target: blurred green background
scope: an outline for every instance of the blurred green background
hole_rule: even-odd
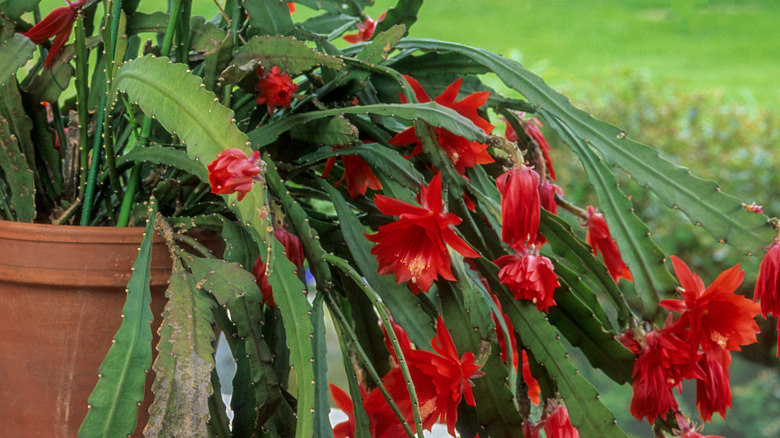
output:
[[[598,118],[620,126],[631,136],[658,149],[669,159],[690,169],[699,176],[720,182],[723,190],[749,203],[761,204],[771,217],[780,212],[780,0],[426,0],[410,36],[447,40],[487,49],[518,61]],[[763,324],[761,344],[747,348],[745,354],[736,356],[731,368],[733,407],[724,423],[719,417],[705,427],[705,433],[732,437],[780,437],[780,380],[775,352],[774,322]],[[685,217],[664,207],[650,194],[621,175],[622,188],[630,195],[640,216],[647,222],[656,241],[667,253],[681,257],[709,284],[722,270],[741,262],[747,276],[741,292],[750,298],[760,259],[747,257],[713,241],[707,233],[690,225]],[[605,402],[614,410],[623,429],[637,437],[653,436],[646,422],[640,424],[627,414],[631,386],[616,386],[599,372],[590,372],[584,359],[577,367],[597,385]],[[581,205],[596,202],[588,186],[580,184],[582,171],[571,153],[549,131],[545,131],[551,144],[556,171],[567,198]],[[694,386],[689,382],[680,403],[685,412],[695,413]],[[375,18],[397,2],[392,0],[378,0],[366,11]],[[214,11],[213,0],[193,0],[193,13]],[[65,3],[60,0],[43,0],[40,7],[44,13]],[[300,5],[293,19],[300,21],[314,14]],[[142,6],[158,9],[166,0],[142,1]],[[507,91],[490,76],[483,79],[500,92]]]

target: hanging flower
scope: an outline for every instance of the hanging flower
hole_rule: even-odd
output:
[[[436,336],[430,341],[434,352],[412,349],[407,337],[401,328],[394,324],[394,330],[402,346],[403,353],[407,362],[419,405],[419,410],[424,429],[429,430],[437,420],[446,424],[450,434],[454,436],[457,419],[457,408],[463,398],[469,406],[476,406],[472,390],[472,379],[480,377],[484,374],[474,362],[474,354],[468,351],[459,357],[451,336],[440,315],[436,327]],[[388,390],[409,422],[413,421],[409,395],[400,368],[394,368],[382,379]],[[400,338],[406,338],[403,343]]]
[[[576,428],[571,424],[567,409],[562,403],[560,404],[554,403],[551,399],[548,402],[550,412],[544,422],[544,430],[547,438],[579,438],[579,434]]]
[[[587,206],[587,219],[586,224],[587,228],[586,241],[592,248],[593,252],[596,257],[600,251],[606,267],[616,284],[620,277],[632,282],[632,274],[621,258],[619,250],[615,242],[611,237],[609,229],[603,215],[595,210],[592,206]]]
[[[238,192],[238,201],[241,201],[244,197],[252,188],[254,183],[261,182],[265,182],[261,174],[266,164],[260,160],[260,152],[254,151],[248,158],[243,151],[237,148],[231,148],[219,153],[216,159],[207,165],[212,192],[218,194],[230,194]]]
[[[517,251],[521,251],[528,242],[532,243],[536,240],[540,219],[539,175],[532,169],[528,167],[514,167],[504,173],[496,179],[496,184],[501,196],[502,240]]]
[[[744,274],[737,265],[720,274],[706,290],[699,276],[691,272],[687,265],[676,256],[671,257],[675,272],[681,284],[683,300],[664,299],[658,304],[670,311],[681,313],[680,318],[668,329],[680,333],[687,329],[691,345],[700,345],[708,353],[717,349],[740,350],[740,346],[756,342],[756,335],[760,330],[754,318],[759,312],[759,306],[748,299],[734,293],[743,280]]]
[[[341,155],[344,172],[340,180],[336,182],[336,186],[346,179],[347,190],[351,198],[353,199],[360,195],[365,195],[366,190],[369,188],[373,190],[381,190],[382,186],[381,183],[366,162],[358,154],[352,155]],[[324,170],[322,174],[322,178],[326,178],[330,173],[336,161],[336,157],[329,157],[326,162]],[[332,151],[339,148],[335,148],[330,151]]]
[[[780,317],[780,242],[775,241],[769,248],[761,263],[753,297],[754,301],[760,301],[762,315],[766,318],[771,312],[776,318]],[[777,355],[780,356],[780,335],[778,338],[778,348]],[[780,318],[778,321],[778,329],[780,332]]]
[[[466,168],[473,168],[478,164],[493,163],[493,159],[486,150],[488,145],[470,141],[441,128],[434,127],[440,147],[443,149],[457,171],[463,176]],[[458,79],[447,87],[434,101],[443,106],[450,108],[471,121],[478,127],[488,134],[495,128],[486,120],[479,116],[477,109],[487,101],[489,95],[488,91],[473,93],[456,102],[456,99],[462,83],[462,79]],[[411,156],[415,156],[422,152],[422,144],[418,138],[414,126],[394,135],[389,144],[398,146],[410,144],[416,145],[412,152]],[[416,80],[408,76],[404,76],[415,93],[417,100],[421,103],[430,102],[431,100],[422,87]],[[405,96],[401,94],[400,98],[403,103],[407,103]]]
[[[530,369],[530,365],[528,357],[526,351],[522,349],[522,375],[525,382],[528,387],[527,394],[529,398],[532,403],[538,405],[541,401],[540,397],[541,391],[538,381],[532,376]]]
[[[418,207],[398,200],[380,195],[375,195],[374,199],[377,209],[384,214],[399,217],[396,221],[379,227],[379,232],[365,236],[376,244],[370,252],[377,256],[379,274],[394,273],[398,283],[409,281],[413,292],[428,291],[433,282],[439,275],[446,280],[455,281],[450,269],[451,264],[447,248],[447,244],[465,257],[479,257],[477,253],[455,233],[451,227],[460,223],[461,219],[450,213],[443,213],[443,205],[441,191],[441,174],[436,174],[427,187],[423,185],[417,200],[423,207]]]
[[[377,24],[385,18],[386,13],[384,13],[375,21],[368,16],[363,23],[357,23],[358,33],[356,34],[352,34],[344,35],[343,39],[351,44],[355,44],[360,42],[364,42],[370,40],[374,33]]]
[[[513,292],[515,299],[531,300],[536,306],[538,310],[547,312],[548,308],[556,304],[553,297],[555,289],[560,286],[557,276],[550,260],[543,256],[525,253],[521,255],[504,255],[493,262],[501,268],[499,272],[499,280]]]
[[[556,178],[552,164],[552,160],[550,154],[550,147],[539,128],[542,126],[541,122],[535,118],[529,118],[523,121],[523,127],[526,134],[537,143],[545,161],[545,165],[548,174],[554,182]],[[519,138],[517,134],[508,122],[506,125],[504,136],[509,142],[517,142]]]
[[[699,364],[704,373],[704,378],[697,380],[697,407],[703,421],[710,421],[712,415],[716,412],[720,413],[721,418],[725,418],[727,409],[731,407],[732,395],[730,388],[729,367],[731,360],[731,355],[729,351],[721,348],[710,351],[705,351],[704,357],[700,360]]]
[[[298,90],[298,86],[286,73],[282,73],[278,66],[273,66],[270,71],[266,73],[259,65],[256,70],[259,77],[259,81],[257,85],[258,92],[256,100],[257,105],[266,104],[269,115],[273,113],[276,107],[290,107],[292,95]]]
[[[629,410],[632,415],[640,421],[645,417],[651,425],[659,415],[665,419],[668,411],[677,411],[677,403],[672,392],[672,387],[677,387],[679,392],[682,380],[693,378],[704,378],[703,372],[697,363],[702,354],[691,348],[689,344],[679,338],[674,333],[661,330],[648,332],[642,344],[628,336],[620,338],[621,342],[628,343],[629,350],[640,352],[635,362],[632,375],[634,379],[632,385],[633,393]]]
[[[354,437],[356,425],[354,415],[354,409],[352,401],[349,395],[339,387],[331,383],[329,383],[330,390],[336,407],[342,411],[348,417],[347,421],[338,424],[333,427],[334,438],[350,438]],[[365,393],[362,394],[365,401]],[[362,387],[360,392],[363,392]]]
[[[87,0],[82,0],[71,2],[66,0],[69,5],[56,8],[53,10],[42,20],[34,26],[27,32],[23,34],[35,44],[40,45],[56,35],[44,63],[45,68],[49,68],[51,65],[55,56],[60,52],[69,38],[72,31],[72,27],[75,20],[82,7],[87,3]]]
[[[281,243],[285,249],[285,255],[298,269],[303,266],[305,259],[303,248],[299,237],[291,233],[282,227],[274,229],[274,237]],[[253,273],[257,284],[260,288],[263,296],[263,301],[270,306],[275,306],[272,289],[268,282],[266,270],[266,264],[259,256],[255,261],[253,267]]]

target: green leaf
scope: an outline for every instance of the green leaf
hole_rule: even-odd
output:
[[[325,189],[332,201],[337,212],[344,240],[351,253],[357,267],[370,285],[375,289],[389,309],[395,321],[404,328],[412,342],[424,349],[435,334],[430,324],[430,319],[420,306],[418,301],[405,284],[397,284],[392,276],[378,274],[376,258],[370,252],[373,244],[366,239],[363,233],[365,229],[337,190],[325,182],[320,182],[321,186]]]
[[[586,273],[594,278],[615,304],[619,325],[623,328],[627,327],[628,321],[632,314],[620,291],[608,273],[605,266],[594,257],[589,246],[575,235],[567,223],[562,219],[542,209],[539,230],[548,241],[554,253],[570,262],[570,266],[578,268],[580,272]],[[608,324],[606,315],[597,315],[604,324]]]
[[[11,78],[15,77],[18,69],[29,61],[34,56],[36,45],[26,37],[20,34],[16,34],[11,38],[0,43],[0,86],[5,85]],[[5,4],[0,8],[6,14]]]
[[[207,89],[211,91],[215,90],[220,74],[228,65],[232,57],[232,53],[235,47],[234,40],[232,32],[228,32],[220,43],[213,49],[205,52],[204,57],[204,83]]]
[[[398,60],[391,60],[388,65],[396,70],[413,74],[417,77],[423,78],[429,76],[454,75],[459,76],[476,75],[488,73],[490,70],[484,65],[463,54],[455,52],[427,52],[420,55],[403,57]]]
[[[314,120],[341,114],[373,114],[385,116],[395,116],[409,120],[421,120],[431,125],[445,129],[456,135],[466,138],[473,141],[486,142],[488,137],[469,120],[452,110],[433,102],[421,104],[403,104],[369,105],[308,112],[291,116],[281,120],[264,125],[252,131],[248,134],[252,144],[259,148],[272,143],[278,139],[280,135],[297,125],[310,122]]]
[[[150,268],[152,240],[157,209],[157,202],[152,198],[149,203],[148,218],[138,255],[133,265],[131,277],[127,285],[127,298],[122,310],[122,322],[115,336],[114,341],[99,369],[99,381],[89,397],[89,410],[77,434],[83,438],[129,436],[135,428],[139,403],[143,400],[146,374],[152,363],[151,343],[152,339],[151,325],[153,316],[150,306],[151,296],[150,288],[151,272]]]
[[[314,366],[315,392],[314,415],[314,436],[326,438],[333,437],[333,431],[329,419],[330,408],[329,393],[329,389],[327,375],[328,366],[327,357],[327,344],[324,320],[323,302],[324,298],[324,293],[319,293],[313,302],[311,315],[314,331],[311,341],[314,354]]]
[[[336,116],[312,121],[312,122],[295,126],[290,131],[290,136],[295,139],[306,141],[320,145],[335,146],[349,144],[357,140],[358,132],[357,128],[342,116]]]
[[[211,301],[197,288],[195,278],[183,269],[181,261],[176,259],[169,286],[166,292],[167,301],[163,314],[157,358],[154,363],[155,379],[152,388],[155,396],[153,404],[149,407],[150,418],[144,433],[148,436],[175,436],[185,433],[189,436],[206,438],[208,434],[209,410],[209,398],[214,392],[211,384],[212,372],[215,368],[214,353],[214,316],[211,310]]]
[[[395,7],[388,10],[384,19],[377,23],[375,33],[383,32],[395,25],[404,24],[404,35],[408,34],[408,30],[417,20],[417,14],[424,1],[421,0],[399,0]]]
[[[216,158],[218,153],[229,148],[239,148],[249,155],[251,151],[247,145],[247,136],[238,129],[233,119],[233,112],[216,101],[214,94],[201,87],[201,78],[187,72],[187,65],[169,62],[168,58],[148,55],[128,62],[120,68],[112,84],[115,90],[109,96],[116,96],[116,90],[126,93],[130,101],[137,103],[147,116],[156,118],[167,131],[177,135],[186,146],[188,155],[191,159],[199,161],[204,167]]]
[[[594,367],[602,369],[611,379],[620,384],[630,381],[632,373],[635,356],[618,341],[614,332],[603,325],[594,315],[594,311],[572,291],[577,290],[578,294],[588,293],[592,295],[592,291],[582,291],[587,288],[578,278],[576,274],[562,266],[558,265],[555,270],[563,286],[555,290],[554,298],[557,305],[549,307],[549,319],[567,339],[570,343],[582,351]]]
[[[70,62],[74,54],[74,45],[68,45],[56,56],[53,63],[50,68],[44,70],[33,78],[25,90],[35,102],[56,102],[63,91],[68,88],[71,79],[75,74],[75,70]]]
[[[210,293],[220,305],[226,306],[230,313],[230,317],[237,330],[237,335],[245,341],[245,355],[250,359],[251,381],[254,388],[258,423],[262,424],[271,415],[281,401],[281,395],[277,378],[271,366],[273,360],[271,352],[260,330],[264,323],[262,311],[262,295],[255,281],[254,276],[236,263],[229,263],[216,259],[204,259],[190,256],[183,259],[198,281],[199,286]]]
[[[169,14],[161,11],[150,13],[136,12],[127,16],[126,34],[133,35],[140,33],[145,33],[150,32],[162,34],[164,33],[167,27],[169,19]]]
[[[10,130],[9,121],[0,115],[0,168],[6,184],[10,187],[9,202],[18,222],[32,222],[35,217],[35,203],[34,174],[20,148],[18,138]]]
[[[395,25],[380,33],[376,33],[370,43],[362,48],[360,52],[356,55],[356,58],[370,64],[378,64],[386,60],[389,53],[398,43],[405,33],[405,27],[402,25]]]
[[[274,0],[241,0],[249,19],[250,26],[248,31],[250,35],[285,35],[289,34],[293,31],[294,27],[289,10],[285,2]]]
[[[657,304],[660,299],[673,297],[676,282],[666,268],[664,254],[651,239],[648,227],[634,214],[632,205],[619,188],[615,176],[589,147],[573,135],[569,129],[559,124],[557,119],[546,117],[551,127],[557,131],[563,140],[579,157],[599,201],[599,207],[607,222],[611,235],[617,243],[622,258],[631,270],[634,286],[643,303],[643,318],[649,321],[662,322],[663,314],[659,313]]]
[[[182,170],[188,173],[197,176],[202,182],[208,182],[208,171],[204,166],[189,158],[186,151],[182,149],[178,149],[166,146],[153,145],[136,147],[126,154],[116,159],[116,166],[122,168],[127,162],[140,163],[147,163],[160,164]]]
[[[284,255],[284,247],[275,239],[271,239],[273,244],[268,271],[268,282],[273,291],[275,301],[281,313],[287,338],[287,345],[289,349],[291,365],[296,374],[298,385],[296,438],[308,438],[313,436],[315,400],[315,379],[312,361],[314,357],[312,347],[313,327],[310,315],[311,307],[306,297],[306,289],[296,275],[296,268]]]
[[[317,67],[326,67],[336,69],[344,68],[344,64],[340,59],[316,51],[310,48],[303,42],[290,37],[286,37],[278,36],[257,36],[250,39],[235,53],[231,63],[235,67],[252,64],[252,73],[254,73],[253,64],[258,63],[267,70],[277,65],[282,71],[294,76]]]
[[[33,11],[41,0],[0,0],[0,9],[4,15],[16,21],[18,21],[24,13]]]
[[[740,201],[721,192],[716,183],[692,176],[689,170],[671,163],[660,156],[656,150],[627,138],[626,133],[615,127],[592,117],[587,113],[574,107],[568,99],[551,88],[539,77],[524,69],[520,64],[490,52],[454,43],[420,39],[406,39],[399,44],[399,48],[418,48],[428,50],[449,50],[461,53],[487,66],[508,86],[518,91],[532,103],[570,128],[574,136],[599,151],[603,156],[607,164],[619,166],[637,183],[652,190],[668,207],[681,209],[692,223],[702,226],[719,241],[730,244],[749,253],[757,253],[760,247],[773,241],[776,233],[768,224],[766,215],[749,212],[742,207]]]
[[[498,267],[482,258],[475,261],[494,292],[499,296],[504,312],[508,314],[513,325],[519,334],[524,347],[530,350],[534,357],[546,370],[555,381],[569,411],[571,422],[583,437],[627,438],[625,434],[618,426],[613,413],[601,403],[597,391],[574,367],[564,347],[559,340],[557,332],[549,323],[544,313],[537,310],[534,304],[529,301],[517,301],[512,295],[497,279]]]

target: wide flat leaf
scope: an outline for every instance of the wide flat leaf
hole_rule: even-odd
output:
[[[190,159],[185,150],[166,146],[152,145],[147,146],[136,147],[126,154],[117,158],[116,163],[118,167],[122,167],[126,162],[142,163],[146,162],[156,164],[160,164],[174,168],[179,169],[196,176],[203,182],[208,182],[208,172],[203,166]]]
[[[19,68],[33,58],[36,46],[30,39],[20,34],[16,34],[13,38],[8,39],[0,43],[0,85],[6,84],[16,73]]]
[[[188,156],[192,159],[200,161],[204,167],[216,158],[218,153],[229,148],[239,148],[249,155],[252,151],[248,148],[246,135],[238,129],[233,118],[233,112],[216,101],[214,94],[202,87],[200,78],[187,72],[187,65],[170,63],[168,58],[148,55],[128,62],[120,68],[112,84],[115,89],[126,93],[130,101],[138,104],[147,116],[155,118],[168,131],[177,135],[187,147]],[[117,95],[113,91],[110,96]]]
[[[230,65],[237,66],[243,66],[253,63],[258,63],[268,71],[274,66],[278,66],[282,71],[294,76],[317,67],[324,67],[339,69],[345,66],[340,59],[316,51],[310,48],[303,42],[290,37],[276,36],[257,36],[249,39],[234,55]]]
[[[277,378],[271,366],[273,360],[271,352],[261,332],[264,321],[262,311],[262,295],[252,274],[236,263],[229,263],[216,259],[205,259],[194,257],[186,257],[184,261],[193,274],[201,288],[212,294],[218,303],[229,310],[231,321],[235,325],[238,337],[245,341],[245,355],[249,360],[251,383],[254,388],[257,423],[261,424],[271,415],[281,401],[281,395]]]
[[[78,432],[79,437],[85,438],[129,436],[135,428],[139,403],[143,400],[146,376],[146,371],[152,366],[152,337],[151,326],[153,315],[150,307],[151,297],[150,287],[151,273],[150,267],[152,240],[157,209],[157,202],[152,198],[149,203],[148,219],[137,257],[133,265],[132,275],[127,284],[127,298],[122,310],[122,322],[115,336],[114,341],[99,369],[99,380],[88,400],[89,410]]]
[[[404,25],[404,36],[408,33],[409,28],[417,21],[417,14],[424,1],[422,0],[398,0],[396,6],[388,10],[384,19],[377,24],[375,31],[376,33],[383,32],[395,25]]]
[[[241,2],[248,16],[250,26],[248,30],[250,35],[285,35],[291,33],[294,27],[289,10],[284,2],[276,0],[242,0]]]
[[[456,135],[461,136],[473,141],[486,142],[488,137],[469,120],[453,110],[433,102],[421,104],[403,104],[369,105],[308,112],[291,116],[262,126],[252,131],[248,134],[252,144],[259,148],[272,143],[278,139],[280,135],[288,131],[297,125],[307,123],[315,120],[342,114],[373,114],[385,116],[394,116],[409,120],[421,120],[431,125],[445,129]]]
[[[206,438],[208,434],[209,410],[209,398],[214,392],[211,384],[212,372],[215,368],[214,351],[215,332],[213,328],[214,316],[210,308],[211,302],[203,292],[197,289],[194,277],[183,269],[181,261],[176,259],[169,286],[166,292],[167,301],[163,314],[157,358],[154,363],[155,378],[152,389],[156,397],[149,409],[150,416],[145,435],[150,437],[183,435]]]
[[[290,130],[291,137],[298,140],[302,140],[321,145],[335,146],[349,144],[357,140],[358,132],[357,128],[342,116],[336,116],[327,118],[316,120],[306,124],[297,125]]]
[[[673,164],[660,156],[656,150],[632,140],[618,128],[594,118],[586,112],[574,107],[567,98],[551,88],[539,77],[523,68],[520,64],[488,51],[448,42],[420,39],[406,39],[399,44],[399,48],[418,48],[426,50],[448,50],[461,53],[483,64],[495,73],[508,86],[518,91],[532,103],[571,129],[574,136],[598,150],[603,156],[607,164],[619,166],[637,183],[652,190],[668,207],[681,209],[693,224],[700,225],[722,243],[728,243],[749,253],[757,253],[761,246],[772,242],[776,232],[768,226],[766,215],[749,212],[743,208],[739,200],[721,192],[716,183],[692,176],[688,169]]]
[[[24,13],[33,11],[39,4],[40,0],[0,0],[0,9],[5,15],[14,20],[18,20]]]
[[[574,367],[558,337],[557,331],[550,325],[544,313],[537,310],[534,304],[529,301],[515,300],[513,296],[497,279],[498,267],[482,258],[475,261],[494,292],[499,296],[504,312],[508,314],[512,323],[520,336],[523,346],[529,350],[555,381],[561,396],[567,406],[572,424],[577,428],[581,436],[588,437],[626,438],[625,434],[618,426],[613,413],[600,401],[596,389]]]
[[[35,209],[34,174],[20,148],[18,138],[11,132],[8,120],[0,115],[0,165],[9,193],[5,194],[7,201],[15,216],[5,218],[9,220],[16,220],[22,222],[32,222],[35,216]]]
[[[621,256],[631,271],[636,292],[642,300],[643,306],[642,315],[644,319],[661,323],[663,315],[659,314],[657,304],[660,299],[672,298],[676,282],[664,265],[665,255],[651,239],[648,227],[634,214],[631,202],[621,191],[612,172],[586,144],[572,134],[570,130],[551,117],[546,117],[551,127],[557,131],[563,140],[579,157],[599,202],[599,208],[607,222],[611,235],[619,246]]]

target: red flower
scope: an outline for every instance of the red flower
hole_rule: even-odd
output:
[[[541,207],[550,212],[557,215],[557,204],[555,200],[556,195],[562,196],[563,192],[561,188],[545,179],[540,182],[539,191],[540,201]]]
[[[354,437],[355,429],[354,407],[350,396],[339,387],[329,383],[330,390],[336,407],[346,414],[349,420],[338,424],[333,427],[334,438],[350,438]],[[365,401],[365,393],[362,394]],[[362,387],[360,392],[363,392]]]
[[[555,181],[556,177],[554,171],[550,154],[550,148],[539,128],[542,124],[537,118],[530,118],[523,121],[524,130],[528,136],[532,138],[537,143],[545,161],[545,166],[551,179]],[[504,136],[509,142],[517,142],[519,137],[509,123],[507,123]]]
[[[541,402],[540,398],[541,390],[538,382],[532,375],[530,369],[530,365],[528,357],[526,351],[522,349],[522,375],[525,382],[528,387],[527,394],[531,402],[537,405]]]
[[[728,369],[731,361],[731,357],[730,352],[721,348],[707,352],[705,350],[705,356],[700,360],[699,364],[704,373],[704,378],[697,380],[697,406],[703,421],[709,421],[714,413],[718,412],[722,418],[725,418],[727,409],[731,407],[732,396]]]
[[[756,342],[756,335],[760,330],[754,318],[759,312],[759,306],[748,299],[733,293],[743,280],[744,274],[737,265],[719,275],[713,283],[705,289],[702,281],[696,274],[692,273],[684,262],[677,257],[671,256],[673,266],[682,288],[683,300],[662,300],[659,304],[670,311],[681,312],[680,318],[668,329],[680,333],[687,329],[690,343],[695,346],[700,345],[708,353],[721,349],[732,350],[740,350],[740,346]]]
[[[275,238],[284,246],[286,257],[298,268],[303,266],[305,259],[303,248],[299,237],[289,232],[283,228],[276,228],[274,231]],[[254,261],[253,272],[257,284],[260,288],[263,296],[263,301],[270,306],[275,306],[272,289],[268,282],[266,270],[266,263],[262,261],[260,256]]]
[[[677,411],[677,403],[671,390],[672,386],[680,390],[682,380],[692,378],[703,378],[704,374],[698,364],[701,354],[692,349],[689,344],[679,338],[671,332],[663,331],[649,331],[644,340],[644,345],[628,345],[629,349],[634,351],[638,348],[641,352],[635,362],[632,375],[634,379],[632,384],[633,394],[629,410],[632,415],[640,421],[645,417],[651,425],[659,415],[664,419],[669,410]],[[621,342],[639,343],[629,337],[622,337]]]
[[[457,419],[457,408],[463,398],[469,406],[476,406],[472,390],[473,383],[471,379],[479,377],[484,374],[474,362],[474,354],[468,351],[459,357],[451,337],[440,315],[436,327],[437,334],[430,343],[435,353],[423,350],[412,349],[407,336],[400,327],[394,324],[394,330],[399,339],[407,363],[418,400],[423,429],[429,430],[437,420],[447,424],[448,432],[454,436]],[[413,422],[413,417],[407,389],[399,368],[394,368],[382,379],[390,393],[409,422]]]
[[[483,164],[493,162],[493,158],[486,152],[487,145],[469,141],[441,128],[433,128],[437,135],[439,145],[443,149],[457,171],[462,175],[466,168],[472,168],[479,164]],[[478,115],[477,108],[485,104],[489,95],[488,91],[474,93],[455,103],[463,79],[458,79],[447,87],[434,101],[443,106],[450,108],[471,121],[485,132],[489,134],[495,127]],[[411,127],[393,136],[389,144],[398,146],[410,144],[416,144],[410,156],[414,156],[422,152],[422,145],[416,134],[415,128]],[[421,103],[430,102],[431,100],[422,87],[416,80],[408,76],[404,76],[414,91],[417,99]],[[401,102],[407,103],[405,96],[400,94]]]
[[[341,155],[342,162],[344,167],[344,173],[341,179],[335,184],[337,185],[346,179],[347,186],[347,190],[351,197],[353,199],[360,195],[364,195],[367,189],[380,190],[382,187],[381,183],[364,160],[358,154],[353,155]],[[331,157],[327,159],[324,170],[322,174],[322,178],[326,178],[331,171],[336,160],[336,157]]]
[[[265,73],[263,69],[258,66],[256,71],[260,79],[257,85],[258,92],[256,102],[258,105],[267,104],[268,113],[272,114],[276,107],[289,107],[291,103],[292,94],[298,90],[298,85],[285,73],[281,73],[279,66],[273,66],[269,72]]]
[[[411,205],[398,200],[380,195],[375,195],[374,200],[379,211],[387,215],[398,216],[398,220],[380,227],[377,233],[365,236],[371,241],[377,243],[370,252],[376,256],[379,264],[378,273],[383,274],[394,273],[398,283],[411,281],[410,287],[415,294],[422,290],[427,292],[435,279],[440,275],[446,280],[455,281],[450,269],[451,264],[447,248],[447,244],[465,257],[479,257],[476,252],[453,231],[452,226],[460,223],[461,219],[450,213],[444,213],[441,192],[441,175],[437,174],[431,181],[428,187],[422,185],[418,200],[422,207]]]
[[[546,312],[549,307],[556,304],[553,297],[555,289],[560,286],[552,264],[545,256],[529,254],[521,255],[504,255],[493,262],[501,268],[499,272],[499,280],[513,292],[515,299],[531,300],[535,303],[538,310]]]
[[[372,20],[369,16],[363,23],[357,23],[358,33],[354,34],[344,35],[343,38],[344,40],[352,44],[363,42],[370,40],[374,33],[375,29],[377,23],[381,21],[385,18],[386,13],[383,13],[376,21]]]
[[[288,8],[290,14],[294,13],[296,11],[296,7],[295,3],[291,2],[286,2],[286,4]]]
[[[771,313],[778,317],[780,316],[780,242],[775,242],[769,248],[761,263],[753,297],[754,301],[760,301],[762,315],[766,318]],[[780,356],[780,335],[778,338],[778,356]],[[778,329],[780,332],[780,319],[778,322]]]
[[[548,405],[552,406],[551,411],[544,422],[544,430],[547,438],[579,438],[579,434],[576,428],[571,424],[566,407],[562,404],[556,406],[551,400]]]
[[[619,250],[615,242],[611,237],[607,224],[602,214],[596,212],[592,206],[587,206],[587,220],[586,225],[588,228],[586,236],[586,242],[592,247],[594,256],[601,252],[606,267],[615,282],[621,277],[632,282],[632,274],[621,258]]]
[[[254,183],[264,181],[261,175],[263,164],[257,165],[261,163],[259,151],[255,151],[247,158],[246,154],[241,150],[237,148],[230,148],[218,154],[216,160],[212,161],[207,167],[209,174],[209,179],[212,189],[212,193],[221,194],[229,194],[239,192],[238,201],[241,201],[244,197],[252,188]]]
[[[55,39],[50,48],[44,64],[45,68],[49,68],[52,63],[54,58],[62,49],[69,38],[72,30],[72,27],[78,13],[87,0],[81,0],[73,2],[68,1],[68,6],[59,7],[53,10],[42,20],[34,26],[27,32],[23,34],[31,40],[35,44],[39,45],[49,40],[52,36],[56,35]]]
[[[496,184],[501,196],[502,230],[502,240],[518,252],[528,244],[535,242],[537,235],[540,219],[539,175],[529,167],[513,167],[496,179]]]

